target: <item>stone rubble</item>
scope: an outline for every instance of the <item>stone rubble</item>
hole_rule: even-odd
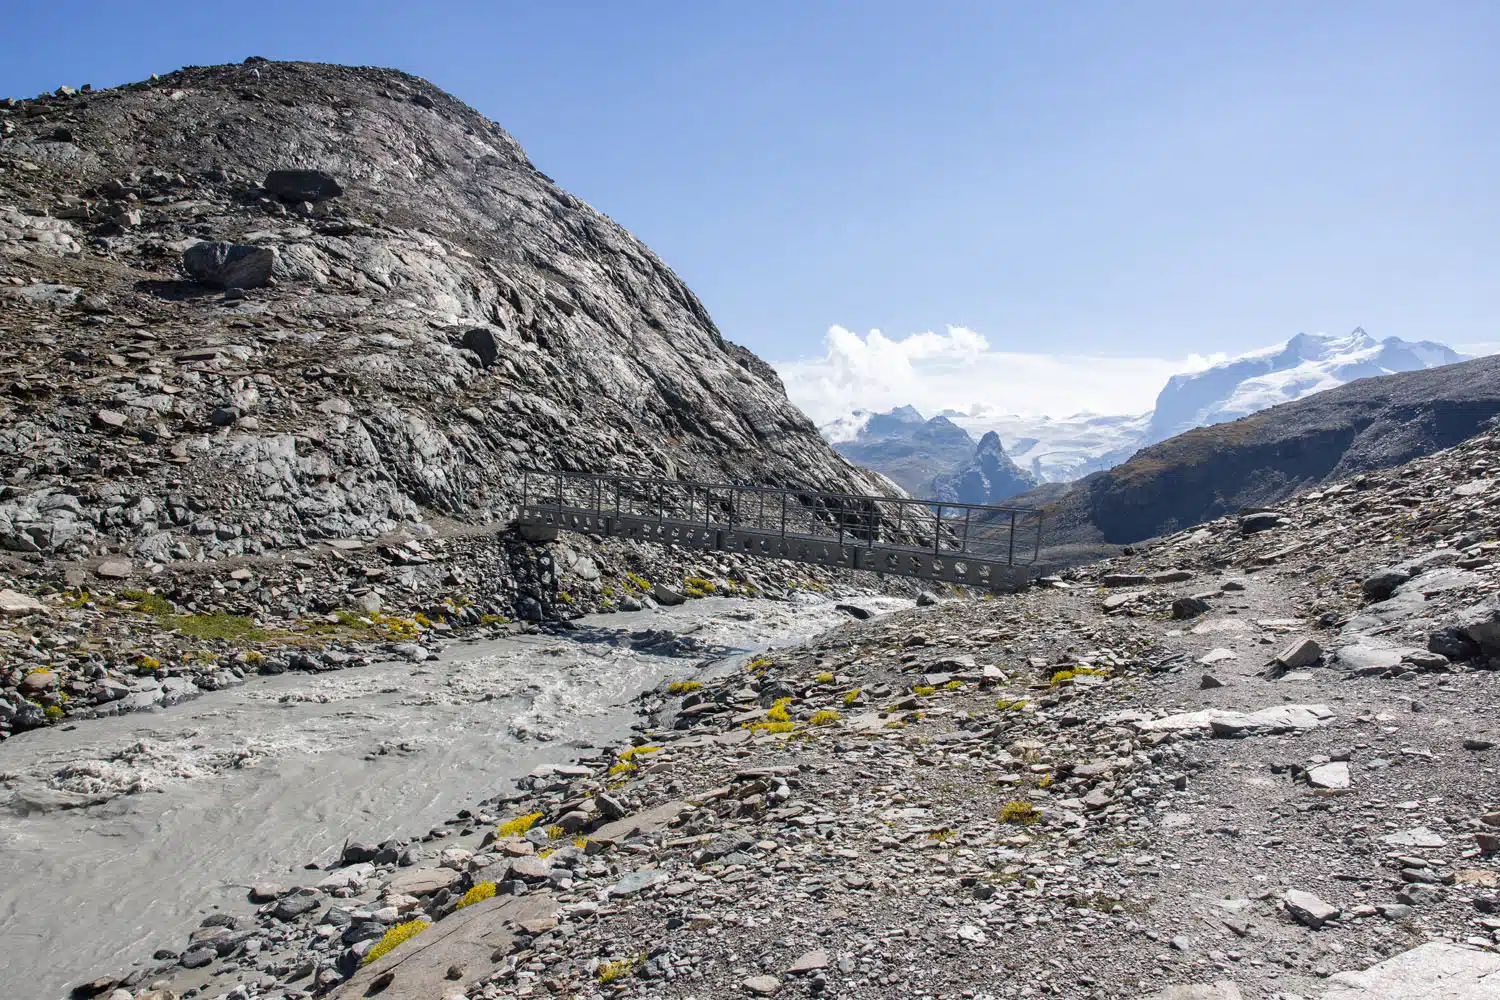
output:
[[[1493,432],[1380,477],[1362,477],[1280,504],[1275,523],[1247,534],[1235,518],[1196,527],[1114,561],[1068,570],[1024,594],[953,601],[856,621],[801,646],[732,660],[642,698],[643,720],[632,743],[582,755],[574,766],[545,768],[416,842],[331,846],[302,884],[206,915],[200,931],[124,977],[122,990],[216,997],[658,997],[662,996],[1253,998],[1490,997],[1500,956],[1500,784],[1494,751],[1500,664],[1476,621],[1500,588],[1493,563],[1500,512],[1464,488],[1500,469],[1500,433]],[[1183,592],[1217,586],[1210,610],[1186,620],[1172,615],[1173,593],[1111,609],[1103,578],[1177,572]],[[1435,584],[1384,593],[1362,583],[1383,565],[1414,565]],[[431,927],[366,963],[374,944],[413,919]],[[1398,651],[1376,668],[1349,666],[1341,650],[1380,647]],[[1471,642],[1456,659],[1433,651],[1455,627]],[[1202,687],[1199,661],[1211,656],[1224,686]]]

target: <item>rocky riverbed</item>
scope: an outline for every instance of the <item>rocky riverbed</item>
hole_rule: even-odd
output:
[[[453,645],[424,663],[395,660],[333,673],[265,676],[165,708],[49,728],[0,744],[0,949],[6,953],[0,991],[11,996],[63,996],[82,970],[119,965],[172,943],[206,914],[242,911],[246,887],[256,882],[297,880],[307,860],[336,861],[342,839],[422,838],[458,810],[545,763],[564,764],[594,744],[609,745],[629,735],[632,697],[720,657],[734,657],[820,631],[847,615],[826,598],[809,595],[788,602],[706,598],[669,609],[579,619],[566,627]],[[865,596],[858,603],[871,609],[899,607],[907,601]]]
[[[124,980],[100,979],[83,991],[115,996],[497,998],[781,996],[1342,1000],[1400,997],[1490,1000],[1500,987],[1499,621],[1494,486],[1500,433],[1490,432],[1453,450],[1191,529],[1107,562],[1066,572],[1023,595],[946,602],[841,625],[803,644],[667,680],[640,697],[650,720],[609,746],[538,766],[511,791],[481,799],[421,838],[403,838],[398,825],[345,844],[342,829],[323,829],[314,869],[248,890]]]

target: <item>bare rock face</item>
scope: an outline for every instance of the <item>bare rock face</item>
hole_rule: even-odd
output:
[[[222,558],[383,531],[435,513],[487,525],[513,516],[523,468],[556,468],[883,493],[891,486],[838,457],[790,402],[772,368],[724,338],[694,294],[639,240],[540,173],[505,130],[426,82],[397,71],[296,62],[191,68],[106,91],[55,94],[14,104],[12,135],[0,139],[0,221],[0,254],[26,259],[29,285],[0,288],[0,341],[20,367],[49,374],[45,408],[0,400],[0,477],[12,485],[0,503],[0,543],[17,551],[83,555],[101,534],[124,540],[122,553],[152,560]],[[225,298],[190,293],[167,247],[181,247],[186,271],[201,284],[234,291]],[[61,489],[56,482],[92,470],[107,471],[96,488]],[[24,336],[34,321],[53,330],[44,344]],[[88,313],[82,302],[107,302],[108,315]],[[65,286],[82,292],[59,300],[45,290]],[[105,428],[94,417],[105,410],[122,418]]]

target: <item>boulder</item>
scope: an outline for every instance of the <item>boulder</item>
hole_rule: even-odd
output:
[[[1172,618],[1178,620],[1184,620],[1193,618],[1203,614],[1210,610],[1208,602],[1199,597],[1193,596],[1184,596],[1174,600],[1172,606]]]
[[[314,203],[343,195],[343,189],[334,177],[322,171],[307,169],[283,169],[269,172],[261,186],[284,202],[291,203],[309,202]]]
[[[392,876],[386,887],[386,893],[420,897],[454,886],[461,874],[452,868],[411,868],[397,873]]]
[[[666,606],[674,606],[683,604],[687,599],[684,595],[659,583],[652,585],[651,596],[660,604]]]
[[[246,289],[262,287],[270,280],[276,260],[275,249],[243,244],[206,242],[197,244],[184,251],[183,258],[184,268],[193,279],[212,288],[223,289]]]
[[[17,617],[46,612],[47,608],[42,602],[30,596],[8,589],[2,589],[0,593],[0,616]]]
[[[1283,525],[1287,522],[1279,513],[1267,511],[1248,514],[1239,519],[1240,530],[1244,535],[1248,535],[1272,529]]]
[[[1283,895],[1283,904],[1290,915],[1299,922],[1314,930],[1321,928],[1326,923],[1339,917],[1341,912],[1338,908],[1326,903],[1314,894],[1300,890],[1290,890]]]
[[[1405,570],[1393,567],[1380,570],[1367,577],[1362,583],[1362,591],[1366,600],[1374,602],[1382,601],[1390,597],[1400,585],[1410,579],[1411,573]]]
[[[486,327],[476,327],[465,332],[462,337],[462,346],[474,352],[479,358],[482,365],[486,368],[493,366],[499,358],[500,350],[500,342],[492,328]]]

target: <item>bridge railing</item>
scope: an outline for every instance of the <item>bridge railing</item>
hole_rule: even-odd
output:
[[[808,489],[700,483],[692,481],[529,470],[522,475],[522,507],[530,512],[583,513],[594,517],[637,518],[780,535],[838,540],[840,545],[902,550],[949,558],[971,557],[1009,564],[1033,563],[1039,554],[1042,524],[1040,512],[1025,508],[846,494]]]

